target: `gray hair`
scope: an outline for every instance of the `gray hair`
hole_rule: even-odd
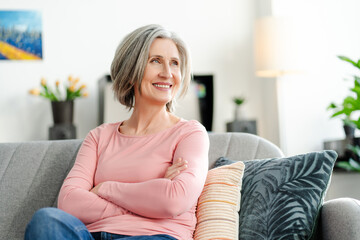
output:
[[[111,65],[111,78],[113,82],[112,88],[113,88],[115,96],[121,104],[125,105],[130,111],[134,106],[134,96],[135,94],[134,89],[136,82],[140,91],[141,84],[148,59],[150,47],[153,41],[157,38],[164,38],[172,40],[175,44],[179,52],[180,58],[180,67],[182,88],[180,92],[180,97],[185,95],[191,80],[190,58],[188,50],[184,42],[174,33],[167,30],[159,25],[152,24],[138,28],[126,36],[119,45],[117,49]],[[166,104],[167,111],[172,112],[174,108],[173,100]]]

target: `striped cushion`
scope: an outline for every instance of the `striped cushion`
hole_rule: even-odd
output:
[[[240,192],[242,183],[242,179],[244,171],[244,162],[236,162],[236,163],[209,170],[204,188],[199,198],[196,215],[197,217],[197,223],[194,235],[194,240],[223,239],[227,239],[231,240],[238,239],[238,235],[239,217],[238,213],[240,209],[240,198],[241,200]]]

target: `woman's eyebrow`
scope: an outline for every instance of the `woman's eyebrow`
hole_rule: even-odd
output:
[[[152,55],[148,57],[150,57],[150,58],[154,57],[161,58],[165,58],[161,55]],[[175,60],[180,61],[180,59],[176,57],[171,57],[172,60]]]
[[[150,55],[149,58],[163,58],[163,56],[159,55]]]

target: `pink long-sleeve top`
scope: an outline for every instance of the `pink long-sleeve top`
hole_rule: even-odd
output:
[[[78,218],[85,223],[90,232],[97,232],[102,231],[132,236],[141,235],[167,234],[178,239],[192,239],[196,223],[195,211],[197,202],[204,185],[208,168],[208,152],[209,144],[208,135],[204,127],[196,121],[187,121],[182,119],[172,127],[155,134],[140,136],[133,136],[121,134],[118,130],[121,123],[104,124],[90,131],[79,150],[75,163],[65,180],[59,194],[58,207]],[[188,168],[172,180],[164,178],[165,172],[175,159],[181,157],[188,162]],[[97,195],[89,191],[95,186],[102,182]]]

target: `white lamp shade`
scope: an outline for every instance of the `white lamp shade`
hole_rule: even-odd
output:
[[[296,72],[295,61],[296,56],[294,49],[295,49],[293,27],[289,19],[274,17],[264,17],[257,20],[255,27],[255,51],[256,71],[256,75],[260,77],[275,77],[286,74]]]

